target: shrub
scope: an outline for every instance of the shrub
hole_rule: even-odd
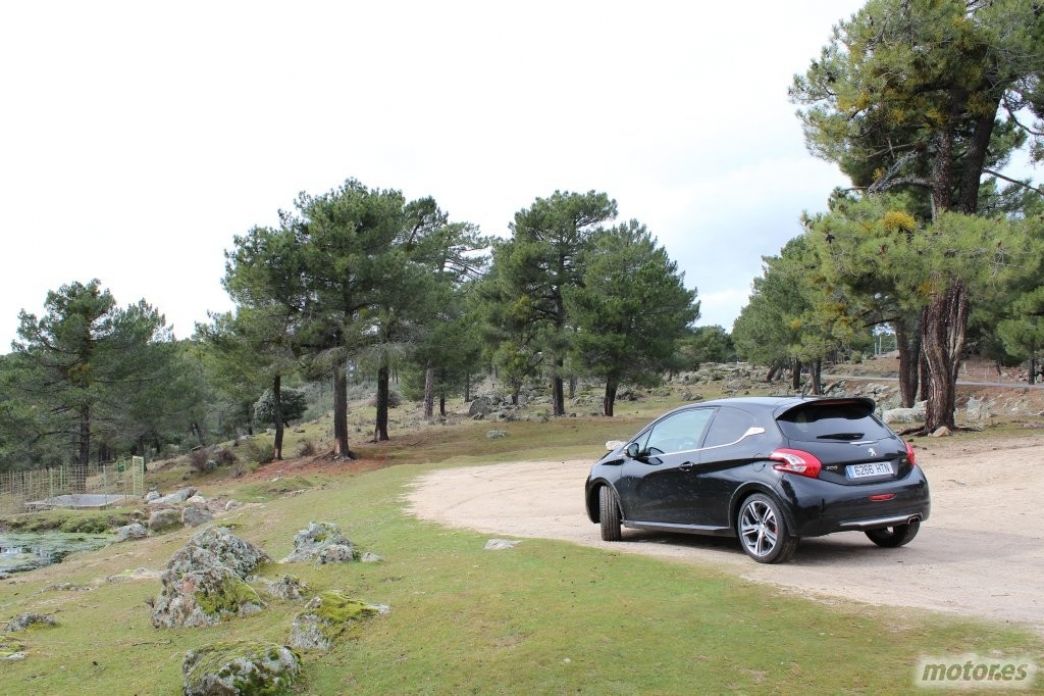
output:
[[[306,457],[315,455],[316,451],[315,445],[310,441],[306,441],[299,444],[296,449],[296,457]]]
[[[216,461],[212,458],[212,454],[210,450],[205,448],[199,448],[189,453],[189,463],[194,470],[200,473],[207,473],[214,470],[217,465]]]
[[[219,448],[214,454],[214,460],[220,465],[231,465],[237,462],[237,456],[230,448]]]
[[[290,388],[280,389],[280,405],[284,424],[301,419],[307,407],[307,398],[304,391]],[[273,393],[271,389],[267,389],[253,406],[254,416],[257,422],[267,425],[274,425],[274,404]]]
[[[246,445],[247,454],[249,459],[259,464],[267,464],[273,461],[274,457],[274,445],[270,443],[262,441],[251,440]]]

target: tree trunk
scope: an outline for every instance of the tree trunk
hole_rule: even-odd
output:
[[[276,374],[273,379],[272,392],[273,390],[273,415],[275,426],[274,450],[273,455],[275,460],[283,460],[282,454],[284,434],[284,422],[281,403],[281,375]]]
[[[445,393],[440,393],[439,398],[439,408],[440,416],[445,417],[446,415],[446,398]]]
[[[999,99],[992,110],[984,110],[977,120],[972,137],[968,145],[963,164],[963,170],[960,183],[958,205],[961,212],[971,215],[977,213],[979,192],[990,141],[996,122],[996,110],[1000,107]]]
[[[769,368],[765,381],[768,383],[772,383],[776,378],[779,374],[782,368],[779,363],[773,363]]]
[[[577,385],[577,378],[574,376],[570,376],[568,383],[568,398],[571,400],[575,398],[576,391]]]
[[[377,411],[376,415],[375,436],[375,441],[389,441],[388,428],[389,392],[389,369],[387,365],[382,365],[378,371],[376,405]]]
[[[924,351],[923,338],[922,336],[921,347],[918,358],[919,388],[919,396],[918,401],[926,401],[929,399],[930,387],[929,371],[927,359]],[[924,319],[922,316],[922,326],[921,331],[923,334],[923,323]]]
[[[609,378],[606,383],[604,399],[603,400],[603,414],[608,417],[614,417],[614,406],[619,383],[613,378]]]
[[[425,374],[424,395],[423,399],[424,403],[424,418],[431,420],[433,416],[434,390],[434,369],[429,364],[425,370]]]
[[[942,426],[955,430],[956,384],[965,337],[968,315],[968,300],[966,290],[961,281],[954,281],[944,292],[932,299],[925,312],[925,319],[922,328],[922,345],[928,368],[930,387],[928,397],[925,431],[930,433]]]
[[[801,370],[802,366],[800,361],[794,359],[793,363],[792,374],[792,388],[794,392],[799,392],[801,388]]]
[[[812,393],[815,395],[822,395],[823,391],[822,378],[822,359],[817,359],[812,362],[810,368],[812,383]]]
[[[901,405],[906,408],[912,407],[916,401],[918,384],[918,373],[920,357],[920,332],[917,326],[909,327],[905,321],[901,319],[892,323],[896,335],[899,358],[899,382],[901,398]]]
[[[564,400],[564,386],[562,377],[557,375],[553,378],[552,385],[552,391],[553,415],[557,416],[561,416],[565,415]],[[561,368],[561,361],[555,364]]]
[[[90,430],[91,418],[89,406],[82,406],[79,411],[79,432],[77,453],[74,466],[72,486],[74,492],[86,492],[86,472],[89,464],[90,444]]]
[[[471,387],[470,376],[470,372],[466,372],[465,375],[464,389],[463,400],[466,403],[471,401],[470,389]]]
[[[343,361],[338,360],[333,370],[334,422],[334,435],[335,439],[334,454],[339,457],[346,458],[351,458],[348,441],[347,406],[347,376]]]
[[[511,402],[513,406],[517,406],[519,401],[519,395],[521,388],[521,384],[515,384],[512,391],[511,396]]]
[[[1031,355],[1029,359],[1028,380],[1028,384],[1035,384],[1036,380],[1037,370],[1037,361],[1035,355]]]

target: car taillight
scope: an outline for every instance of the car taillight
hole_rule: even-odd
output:
[[[796,474],[812,478],[818,478],[823,465],[818,458],[807,452],[794,449],[781,448],[776,450],[769,456],[770,460],[777,462],[773,467],[778,471]]]
[[[911,466],[916,466],[916,454],[913,447],[909,442],[905,442],[907,458]]]

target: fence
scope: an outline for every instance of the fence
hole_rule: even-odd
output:
[[[0,472],[0,514],[11,514],[25,511],[27,503],[44,500],[65,494],[127,495],[140,496],[144,494],[145,461],[141,456],[104,464],[91,464],[84,468],[73,465],[63,465],[38,469]]]

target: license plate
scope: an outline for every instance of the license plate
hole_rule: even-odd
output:
[[[893,470],[891,464],[887,462],[876,462],[871,463],[848,465],[846,472],[847,478],[862,478],[889,475],[893,475]]]

